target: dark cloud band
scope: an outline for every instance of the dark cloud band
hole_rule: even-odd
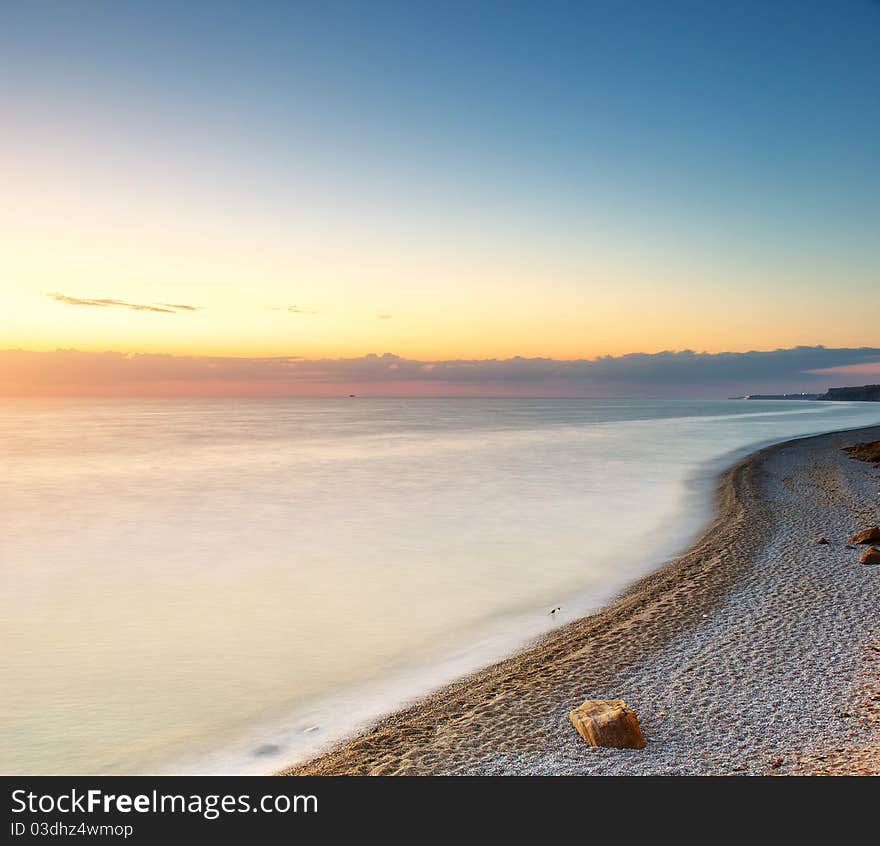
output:
[[[843,383],[840,374],[858,372],[859,367],[880,374],[880,348],[827,348],[820,346],[747,352],[699,353],[690,350],[649,354],[641,353],[576,360],[528,358],[420,361],[389,354],[335,359],[210,357],[59,350],[47,353],[17,350],[0,351],[0,381],[8,384],[105,386],[176,382],[239,385],[257,382],[275,384],[278,393],[299,392],[316,385],[373,385],[392,390],[430,392],[434,385],[448,393],[458,385],[468,393],[499,393],[614,396],[717,396],[744,393],[816,390]]]

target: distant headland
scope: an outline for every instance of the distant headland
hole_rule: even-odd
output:
[[[824,394],[812,393],[760,394],[748,394],[736,399],[757,400],[800,400],[823,401],[869,401],[880,402],[880,384],[831,388]]]

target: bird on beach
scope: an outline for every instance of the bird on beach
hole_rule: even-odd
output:
[[[560,606],[553,608],[550,612],[550,616],[555,616],[556,613],[561,610],[561,606]]]

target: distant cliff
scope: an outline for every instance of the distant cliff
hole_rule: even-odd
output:
[[[873,401],[880,402],[880,384],[850,387],[830,388],[825,394],[818,396],[818,400],[846,401]]]

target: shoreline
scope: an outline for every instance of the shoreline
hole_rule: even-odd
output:
[[[380,719],[369,729],[307,761],[281,770],[282,775],[474,773],[711,772],[764,771],[778,746],[804,745],[805,762],[816,744],[786,731],[765,738],[766,754],[747,749],[699,750],[700,767],[678,760],[662,737],[674,723],[675,703],[667,694],[680,686],[683,697],[700,687],[707,718],[731,713],[730,692],[717,687],[713,646],[726,650],[728,673],[740,678],[742,688],[759,690],[763,675],[781,668],[797,676],[800,671],[783,645],[756,665],[747,648],[762,649],[725,613],[733,602],[739,615],[758,604],[780,569],[776,547],[781,540],[797,549],[796,559],[841,554],[847,521],[858,529],[870,513],[877,522],[876,469],[842,453],[843,446],[880,438],[880,425],[788,440],[755,451],[721,473],[716,482],[713,516],[691,546],[681,555],[631,585],[601,611],[562,626],[521,652],[458,680],[410,706]],[[587,748],[567,724],[567,712],[588,697],[623,697],[635,706],[648,738],[648,749],[634,753]],[[772,617],[781,611],[810,614],[810,593],[798,592],[794,609],[767,607],[757,622],[790,628],[788,616]],[[876,627],[880,595],[876,585],[860,597]],[[853,586],[876,581],[878,570],[856,564]],[[860,637],[850,650],[863,656],[871,638],[854,623]],[[840,535],[828,546],[808,547],[822,533]],[[693,715],[678,726],[681,737],[699,728]],[[684,676],[673,685],[656,678],[659,669]],[[820,489],[836,507],[825,509],[811,500]],[[829,526],[812,536],[806,524],[823,522]],[[663,697],[664,707],[653,707],[649,691]],[[803,572],[796,561],[785,561],[795,575]],[[791,602],[785,591],[775,604]],[[830,696],[844,699],[842,690],[832,690]],[[740,671],[748,664],[754,677]],[[801,749],[786,752],[797,758]],[[834,654],[843,663],[849,656]]]

